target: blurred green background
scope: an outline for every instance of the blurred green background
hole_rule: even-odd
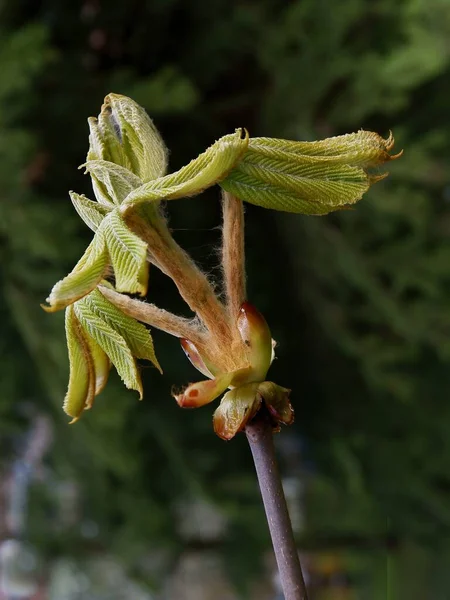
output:
[[[196,379],[175,338],[153,332],[164,376],[143,365],[146,399],[141,403],[113,377],[92,411],[71,428],[61,409],[68,373],[62,315],[46,315],[39,307],[53,284],[71,269],[92,236],[73,210],[67,191],[71,188],[92,198],[89,178],[77,170],[87,152],[87,117],[98,114],[104,95],[111,91],[131,96],[148,110],[169,146],[171,171],[183,165],[221,136],[243,125],[251,134],[310,140],[366,128],[387,136],[391,128],[404,156],[390,167],[391,176],[374,187],[355,209],[321,218],[280,214],[248,206],[246,231],[249,299],[264,313],[279,344],[270,378],[292,389],[297,422],[278,436],[280,459],[289,490],[300,548],[305,552],[314,599],[391,600],[444,600],[450,597],[450,149],[450,0],[244,0],[152,0],[61,2],[57,0],[4,0],[0,6],[0,478],[6,483],[29,446],[37,419],[45,417],[52,431],[47,453],[34,470],[24,534],[38,559],[42,590],[61,556],[85,573],[88,561],[106,555],[145,590],[161,590],[188,554],[223,559],[223,572],[233,591],[210,598],[264,598],[252,586],[271,571],[265,562],[270,545],[245,436],[226,444],[213,435],[210,406],[194,412],[180,410],[170,395],[171,387]],[[220,204],[218,187],[197,198],[169,204],[170,224],[176,239],[219,281]],[[153,268],[148,296],[158,305],[186,314],[172,284]],[[71,596],[43,591],[39,598],[113,598],[86,589]],[[196,526],[193,514],[202,507],[221,523],[203,532],[203,516]],[[0,538],[8,535],[8,493],[0,504]],[[194,598],[187,582],[182,593],[166,592],[170,599]],[[208,565],[195,578],[207,578]]]

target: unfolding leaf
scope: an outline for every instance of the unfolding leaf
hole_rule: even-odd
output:
[[[102,111],[105,122],[109,120],[111,126],[116,132],[132,171],[144,182],[160,177],[167,171],[167,149],[160,135],[153,122],[141,106],[126,96],[115,94],[110,94],[106,96]]]
[[[371,176],[363,169],[384,163],[398,157],[388,155],[393,145],[393,137],[383,140],[377,133],[361,131],[354,134],[349,134],[317,142],[298,142],[268,138],[252,138],[249,143],[249,147],[243,158],[232,172],[220,184],[222,188],[243,200],[263,207],[284,211],[316,215],[323,214],[349,206],[357,202],[373,183],[384,176]]]
[[[92,309],[92,303],[88,296],[77,302],[74,306],[75,313],[81,325],[108,356],[111,361],[114,365],[119,375],[127,388],[137,390],[142,398],[142,384],[139,372],[133,355],[125,339],[104,319]]]
[[[66,307],[87,294],[94,289],[104,276],[108,266],[108,254],[102,231],[106,219],[104,219],[101,225],[87,249],[70,274],[56,284],[53,288],[47,300],[50,306],[42,306],[48,312],[53,312]]]
[[[174,173],[146,183],[134,191],[126,198],[122,210],[124,211],[141,202],[150,202],[164,199],[168,200],[195,195],[200,193],[207,188],[222,180],[236,165],[248,147],[248,132],[242,138],[242,129],[237,129],[235,133],[222,137],[203,153],[184,167]]]
[[[98,228],[106,215],[108,215],[111,209],[106,206],[90,200],[84,196],[71,191],[69,194],[73,204],[77,212],[82,219],[88,226],[92,230],[95,232]]]
[[[116,288],[118,292],[137,293],[145,295],[147,291],[148,281],[147,244],[128,228],[124,222],[118,211],[113,211],[104,221],[104,236],[111,263],[113,267],[116,281]]]
[[[92,404],[95,393],[95,378],[94,363],[91,357],[89,346],[80,324],[74,312],[73,306],[69,306],[66,310],[65,318],[66,334],[70,367],[69,383],[63,406],[64,411],[76,421],[86,407]]]
[[[247,423],[257,412],[261,404],[261,399],[258,393],[258,383],[250,383],[233,389],[225,394],[219,406],[214,413],[213,421],[215,433],[224,440],[229,440],[233,438],[236,433],[244,429]]]
[[[91,176],[93,183],[94,191],[98,191],[100,195],[96,195],[98,201],[104,200],[117,206],[134,190],[138,188],[142,185],[142,181],[128,169],[105,160],[91,160],[82,165]]]
[[[141,323],[126,315],[118,308],[113,304],[97,289],[92,292],[86,299],[86,303],[90,306],[91,310],[101,318],[123,337],[134,356],[142,359],[149,360],[162,374],[162,370],[156,357],[151,335],[148,329]]]

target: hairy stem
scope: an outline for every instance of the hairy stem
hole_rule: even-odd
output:
[[[200,319],[209,332],[209,355],[215,357],[216,365],[225,372],[235,370],[245,365],[246,361],[245,355],[236,348],[234,328],[227,309],[217,296],[213,287],[205,275],[189,256],[174,240],[163,218],[155,213],[146,214],[144,206],[139,214],[137,210],[125,216],[127,225],[147,243],[152,262],[163,272],[173,280],[180,294],[191,309]],[[225,352],[226,348],[232,348],[233,352]]]
[[[244,215],[243,202],[231,194],[224,192],[222,205],[223,209],[223,234],[222,261],[227,302],[228,309],[231,316],[236,318],[240,308],[246,297],[245,272],[245,251],[244,228]]]
[[[247,425],[245,430],[254,461],[260,489],[269,527],[285,600],[307,600],[307,593],[294,536],[275,455],[272,427],[268,415],[264,410],[260,410],[256,417]]]
[[[178,316],[154,305],[138,300],[133,299],[110,288],[103,286],[99,286],[101,293],[112,303],[127,315],[172,335],[176,337],[189,339],[195,344],[200,346],[205,343],[205,336],[195,321]]]

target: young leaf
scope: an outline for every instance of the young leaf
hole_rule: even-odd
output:
[[[347,134],[318,141],[308,142],[301,142],[271,138],[260,137],[251,139],[250,146],[269,156],[279,152],[285,152],[297,155],[303,159],[307,156],[343,164],[356,165],[364,167],[371,167],[388,162],[399,157],[403,152],[393,156],[389,154],[394,145],[394,138],[391,132],[386,140],[375,132],[361,130],[355,133]]]
[[[122,144],[125,152],[131,164],[132,170],[145,182],[160,177],[167,171],[167,149],[160,135],[153,122],[142,107],[128,97],[117,94],[109,94],[105,99],[105,105],[106,112],[110,106],[112,121],[118,125]]]
[[[233,389],[225,394],[219,406],[214,413],[213,422],[215,433],[224,440],[229,440],[233,438],[236,433],[244,429],[247,423],[257,412],[261,404],[261,399],[258,393],[258,383],[251,383]]]
[[[105,216],[109,214],[111,208],[90,200],[83,195],[80,195],[70,190],[69,194],[73,204],[78,214],[91,230],[96,231],[100,225]]]
[[[100,190],[101,199],[106,199],[111,203],[117,206],[134,190],[142,185],[142,180],[129,170],[121,166],[108,161],[100,160],[90,160],[79,168],[85,167],[92,179],[94,190]]]
[[[42,306],[48,312],[54,312],[63,308],[73,303],[87,294],[94,289],[104,276],[108,266],[108,254],[102,231],[106,219],[104,219],[101,225],[87,249],[70,274],[55,284],[47,300],[50,306]]]
[[[141,378],[133,355],[125,339],[104,319],[99,315],[96,311],[92,310],[92,303],[89,297],[85,297],[77,302],[74,306],[75,313],[81,325],[107,355],[116,368],[119,375],[127,388],[138,391],[141,399],[143,394]]]
[[[117,210],[115,210],[104,220],[104,237],[114,271],[116,282],[116,288],[118,292],[138,293],[144,296],[147,292],[149,267],[147,261],[147,244],[127,227]]]
[[[91,357],[90,351],[88,343],[75,314],[73,306],[69,306],[66,310],[65,318],[66,336],[68,349],[70,368],[70,372],[68,389],[63,404],[63,408],[66,413],[73,418],[73,423],[77,420],[86,407],[92,404],[95,393],[95,378],[94,363]]]
[[[145,182],[162,176],[166,172],[167,164],[167,150],[159,133],[144,109],[128,97],[116,94],[109,94],[105,99],[98,120],[93,118],[89,119],[90,133],[90,148],[87,161],[100,159],[110,161],[131,171]]]
[[[134,319],[124,314],[120,309],[115,306],[97,289],[92,292],[86,299],[86,301],[92,310],[124,338],[134,356],[142,359],[149,360],[161,373],[163,373],[155,354],[152,338],[149,331],[145,326]]]
[[[244,157],[227,178],[220,183],[221,187],[241,199],[263,207],[284,211],[315,215],[323,214],[349,206],[357,202],[372,184],[384,176],[372,177],[363,169],[378,165],[398,157],[388,155],[393,145],[392,135],[385,141],[377,133],[361,131],[360,132],[337,137],[317,142],[298,142],[268,138],[252,138],[249,143],[249,148]]]
[[[94,365],[95,381],[95,397],[104,389],[108,380],[111,364],[111,363],[107,355],[92,337],[84,330],[84,334],[88,344],[91,357]],[[91,408],[93,403],[92,401],[86,404],[86,408]]]
[[[248,134],[246,130],[243,138],[241,129],[237,129],[235,133],[222,137],[203,153],[177,172],[146,183],[131,193],[126,199],[122,207],[123,211],[129,210],[133,205],[143,202],[151,202],[163,199],[167,200],[181,198],[199,194],[205,189],[221,181],[236,165],[248,147]]]

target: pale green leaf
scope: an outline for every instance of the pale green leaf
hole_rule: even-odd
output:
[[[318,141],[302,142],[272,138],[259,137],[250,139],[250,147],[264,152],[285,152],[303,157],[308,156],[344,164],[355,165],[369,167],[388,162],[399,155],[391,156],[389,153],[395,143],[392,134],[385,140],[376,132],[361,130],[357,132],[333,137]]]
[[[111,113],[110,108],[106,109],[102,105],[102,111],[98,118],[90,117],[88,120],[90,131],[89,141],[90,145],[87,157],[87,161],[96,160],[103,160],[111,162],[131,170],[131,163],[127,158],[118,133],[118,126],[115,126],[111,118]]]
[[[85,331],[84,332],[89,348],[91,357],[94,365],[95,381],[95,397],[104,389],[108,380],[111,364],[111,363],[107,355],[92,337]],[[92,402],[91,404],[87,404],[86,408],[91,408]]]
[[[104,319],[92,309],[92,301],[88,295],[77,302],[74,306],[75,313],[81,325],[107,355],[116,368],[119,375],[127,388],[137,390],[142,398],[142,384],[139,372],[133,355],[125,339]]]
[[[207,188],[222,180],[236,165],[248,147],[248,136],[247,131],[242,138],[242,129],[237,129],[235,133],[222,137],[203,153],[176,172],[144,184],[129,195],[124,202],[122,210],[124,211],[136,204],[141,202],[176,199],[198,194]]]
[[[117,210],[111,213],[104,221],[104,235],[111,263],[113,267],[116,281],[116,288],[118,292],[138,293],[141,295],[145,295],[147,291],[149,266],[147,262],[147,244],[127,227]]]
[[[73,306],[69,306],[66,310],[65,317],[66,335],[70,367],[70,372],[68,388],[64,401],[63,408],[66,413],[73,418],[72,422],[76,421],[87,406],[92,404],[95,392],[95,381],[94,364],[91,358],[88,343],[75,314]]]
[[[162,371],[155,354],[152,338],[148,329],[141,323],[131,317],[127,316],[118,308],[114,305],[97,289],[88,296],[86,300],[92,311],[100,317],[124,338],[132,353],[138,358],[149,360],[161,373]]]
[[[377,133],[361,131],[354,134],[349,134],[317,142],[298,142],[268,138],[251,138],[247,152],[233,171],[220,184],[222,188],[243,200],[263,207],[284,211],[315,215],[325,214],[351,205],[358,201],[374,182],[381,178],[368,175],[364,168],[378,165],[397,157],[388,155],[393,143],[393,137],[383,140]]]
[[[227,392],[222,399],[219,406],[214,413],[213,420],[214,430],[217,435],[223,439],[228,440],[232,439],[238,432],[243,430],[248,421],[256,414],[261,404],[261,399],[257,392],[259,383],[250,383],[233,389]]]
[[[108,255],[102,230],[106,219],[104,219],[100,227],[97,231],[91,243],[70,274],[60,281],[55,284],[47,300],[50,306],[42,306],[48,312],[53,312],[64,308],[87,294],[94,289],[104,276],[108,268]]]
[[[164,175],[167,168],[167,150],[163,141],[153,122],[142,107],[128,97],[116,94],[110,94],[106,97],[102,111],[104,122],[109,121],[111,128],[115,130],[129,165],[125,164],[124,166],[131,169],[142,181],[146,182]]]
[[[96,231],[104,218],[112,210],[106,206],[90,200],[83,195],[80,195],[70,190],[69,194],[73,204],[78,214],[91,230]]]
[[[94,191],[99,189],[101,198],[107,200],[117,206],[134,190],[142,185],[142,181],[129,170],[121,166],[108,161],[100,160],[91,160],[82,165],[91,176],[94,185]],[[96,196],[99,201],[101,200]]]

